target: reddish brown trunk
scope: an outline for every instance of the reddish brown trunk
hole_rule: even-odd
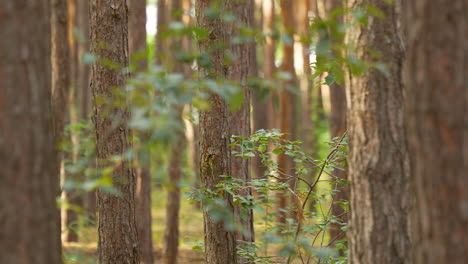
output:
[[[200,175],[203,188],[214,190],[216,185],[221,181],[221,175],[229,175],[232,173],[231,168],[231,158],[229,144],[231,133],[229,122],[230,112],[225,101],[218,94],[211,94],[209,98],[211,105],[211,109],[207,111],[200,113]],[[209,18],[205,12],[211,5],[215,1],[209,0],[197,0],[195,6],[198,26],[205,28],[210,32],[209,38],[199,41],[200,49],[203,52],[209,53],[212,67],[203,69],[203,74],[208,77],[225,79],[231,76],[236,77],[238,66],[232,68],[224,64],[224,50],[213,50],[212,46],[218,43],[229,45],[231,36],[230,32],[234,32],[234,24],[225,22],[222,18]],[[204,222],[206,257],[206,262],[223,264],[228,263],[237,263],[236,242],[236,232],[226,229],[225,224],[214,220],[204,207]],[[229,1],[221,1],[220,10],[224,12],[229,11],[237,15],[235,7],[240,4]],[[231,195],[223,193],[226,211],[234,214],[234,208]],[[238,171],[243,168],[237,167]],[[238,52],[233,49],[232,52]],[[236,61],[235,64],[240,63]]]
[[[291,138],[294,134],[295,130],[293,127],[295,126],[294,119],[294,94],[289,90],[294,84],[295,69],[294,68],[294,44],[283,41],[282,45],[283,55],[281,70],[282,71],[290,74],[291,80],[283,82],[283,86],[280,92],[280,129],[283,133],[287,133],[286,138]],[[280,0],[281,14],[284,32],[288,35],[292,42],[293,37],[294,23],[293,0]],[[281,173],[280,178],[280,182],[287,182],[286,178],[293,174],[293,163],[291,157],[282,153],[278,158],[279,169]],[[279,202],[278,203],[278,209],[287,209],[287,192],[283,191],[282,193],[278,193]],[[283,211],[279,211],[279,215],[278,222],[282,223],[286,223],[286,215]]]
[[[83,61],[83,57],[89,50],[89,42],[88,38],[89,34],[88,1],[74,0],[76,3],[76,24],[81,37],[75,40],[75,52],[77,57],[76,76],[76,84],[78,104],[80,110],[81,120],[86,120],[88,122],[91,111],[91,92],[89,80],[90,72],[90,66]],[[96,199],[96,191],[90,191],[85,194],[84,201],[85,199],[84,206],[86,210],[86,214],[90,219],[92,224],[96,219],[96,208],[97,204]],[[96,167],[94,159],[91,163],[91,167]],[[84,174],[82,178],[84,178]]]
[[[152,230],[151,225],[152,221],[151,212],[151,191],[150,154],[148,150],[143,150],[138,153],[141,159],[140,166],[136,171],[137,175],[136,190],[136,213],[138,237],[140,242],[140,259],[143,264],[153,264],[153,253]],[[135,67],[137,71],[142,71],[146,69],[147,61],[141,54],[146,52],[146,0],[129,0],[129,50],[131,62]],[[146,135],[140,135],[145,139]]]
[[[468,184],[467,172],[468,168],[468,51],[467,47],[468,39],[468,2],[463,0],[425,0],[421,1],[402,1],[407,31],[407,60],[405,77],[407,87],[406,110],[408,139],[411,156],[411,176],[412,190],[415,200],[411,223],[413,250],[413,264],[434,264],[442,263],[459,264],[466,263],[468,259],[468,192],[466,188]]]
[[[112,103],[107,104],[94,104],[94,115],[93,119],[96,131],[96,145],[99,170],[108,166],[113,166],[112,176],[114,187],[122,194],[118,195],[109,193],[99,189],[98,196],[99,228],[98,255],[100,264],[116,263],[139,264],[139,253],[135,215],[135,195],[136,179],[135,172],[128,160],[116,165],[110,163],[110,158],[115,155],[122,155],[131,147],[130,138],[130,132],[126,125],[128,117],[128,111],[125,103],[120,107],[113,107],[112,101],[117,99],[113,92],[118,86],[121,93],[125,94],[124,83],[127,76],[119,70],[109,68],[99,63],[92,65],[92,79],[91,86],[95,102],[104,99]],[[101,59],[109,60],[123,67],[128,66],[128,42],[127,38],[128,30],[128,10],[126,1],[90,0],[91,45],[93,53]]]
[[[346,111],[347,107],[346,100],[346,94],[344,86],[334,82],[330,87],[330,102],[331,108],[329,117],[330,131],[331,138],[341,137],[346,132]],[[332,187],[336,192],[333,196],[332,215],[338,218],[343,223],[347,223],[348,217],[339,202],[349,200],[349,187],[341,184],[337,184]],[[344,238],[345,234],[341,229],[342,225],[332,223],[330,227],[330,239],[338,240]],[[335,169],[332,175],[336,177],[334,180],[347,180],[347,171]],[[342,2],[339,0],[330,0],[328,8],[329,12],[342,7]],[[333,49],[342,45],[343,40],[337,36],[333,36],[330,32],[332,49]],[[340,166],[344,168],[344,161],[340,160]],[[338,18],[338,23],[343,23],[342,19]]]
[[[164,241],[164,263],[169,264],[176,264],[177,262],[179,242],[179,222],[180,200],[180,181],[183,176],[182,172],[183,162],[183,156],[181,153],[185,148],[186,144],[184,135],[184,131],[176,131],[176,139],[171,143],[168,170],[169,183],[167,187],[166,222]],[[171,50],[166,58],[166,67],[173,72],[184,73],[184,68],[182,62],[178,62],[174,54],[184,49],[182,38],[172,38],[167,48]],[[172,0],[166,8],[170,11],[171,16],[169,16],[171,22],[175,21],[182,22],[182,0]],[[182,115],[183,107],[179,107],[177,116],[178,122],[183,123]]]
[[[65,127],[70,124],[70,109],[69,107],[71,102],[69,97],[70,89],[70,67],[71,61],[69,41],[69,29],[68,24],[70,21],[68,17],[68,0],[51,0],[52,28],[52,108],[54,113],[54,131],[58,144],[58,154],[56,162],[58,172],[64,159],[72,159],[72,154],[64,152],[60,146],[64,141],[71,140],[63,135]],[[75,228],[71,227],[77,225],[78,217],[76,210],[66,210],[64,216],[64,221],[65,229],[64,240],[70,242],[74,242],[78,241],[78,235]],[[81,205],[81,199],[74,190],[70,190],[64,193],[65,201],[71,205]],[[72,175],[65,175],[65,181],[72,180]]]
[[[232,53],[237,59],[229,68],[227,76],[228,79],[236,81],[243,90],[244,98],[244,103],[239,110],[229,113],[230,135],[250,136],[250,109],[251,91],[249,87],[245,86],[248,78],[257,73],[256,53],[254,43],[243,43],[241,44],[230,45],[230,49]],[[242,230],[237,233],[237,240],[249,242],[254,242],[253,213],[251,209],[245,209],[237,205],[235,208],[236,219],[242,227]],[[254,0],[246,0],[231,4],[228,10],[234,13],[237,18],[237,22],[250,27],[254,27],[254,9],[255,5]],[[251,180],[249,160],[238,157],[231,157],[231,171],[230,175],[237,179],[241,179],[245,185]],[[233,25],[226,32],[231,36],[239,35],[239,31]],[[252,196],[252,189],[246,188],[239,194],[245,196]],[[249,263],[247,259],[239,258],[237,263]]]
[[[51,6],[49,0],[23,1],[0,0],[0,7],[0,150],[0,263],[25,264],[29,263],[46,264],[62,264],[60,232],[60,217],[56,199],[59,194],[59,172],[56,165],[56,143],[52,126],[51,91]]]
[[[409,170],[403,119],[403,88],[401,80],[403,53],[397,27],[398,17],[393,6],[378,0],[369,1],[355,0],[348,2],[349,7],[363,7],[370,4],[381,10],[385,16],[385,20],[370,16],[368,24],[358,26],[352,31],[347,32],[347,44],[355,45],[355,53],[368,65],[375,59],[369,55],[369,51],[380,54],[380,59],[389,66],[388,75],[371,68],[360,76],[347,76],[346,89],[347,89],[348,107],[349,152],[348,157],[351,201],[351,213],[349,231],[350,263],[369,264],[374,263],[390,264],[409,263],[409,243],[407,222],[410,199],[408,191],[408,182]]]
[[[263,0],[262,5],[262,29],[264,34],[268,34],[266,40],[263,51],[263,77],[268,80],[272,80],[276,71],[275,60],[276,40],[271,36],[275,29],[275,0]],[[267,128],[278,128],[278,124],[276,116],[278,116],[278,112],[275,108],[273,104],[273,93],[278,93],[275,91],[271,91],[272,94],[269,95],[267,99],[267,110],[269,114],[267,116]]]
[[[268,120],[268,107],[269,101],[262,95],[263,91],[257,90],[253,90],[253,131],[251,132],[255,132],[261,129],[269,129]],[[262,165],[260,157],[254,157],[252,160],[252,167],[255,177],[260,178],[264,177],[265,170],[266,168]],[[262,24],[260,21],[255,21],[255,10],[262,7],[260,3],[257,7],[255,2],[254,5],[250,10],[252,19],[251,27],[256,30],[261,30]],[[257,58],[255,53],[255,56],[250,57],[251,61],[250,64],[252,67],[252,72],[250,75],[257,78],[258,72]],[[256,43],[251,43],[253,51],[256,49]],[[267,48],[268,43],[263,46]],[[265,80],[268,77],[264,76]],[[265,60],[264,63],[268,63]]]
[[[170,159],[168,167],[168,171],[169,183],[167,187],[168,192],[167,196],[166,213],[166,226],[164,240],[164,263],[169,264],[176,264],[177,260],[179,243],[179,222],[180,200],[180,181],[182,178],[183,155],[181,155],[181,150],[183,150],[186,144],[185,144],[184,132],[179,132],[177,140],[171,143]],[[180,111],[179,115],[180,119],[182,123],[182,112]]]

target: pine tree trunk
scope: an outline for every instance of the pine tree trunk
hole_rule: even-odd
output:
[[[222,97],[216,94],[211,94],[209,100],[211,107],[208,111],[200,112],[200,173],[202,188],[214,190],[216,185],[222,180],[221,175],[230,175],[231,169],[230,147],[229,149],[231,133],[228,121],[230,115],[227,104]],[[223,43],[228,44],[230,40],[230,35],[228,34],[227,25],[221,18],[211,18],[207,16],[205,12],[211,5],[215,1],[209,0],[197,0],[195,5],[197,24],[210,32],[208,38],[199,41],[200,51],[210,54],[211,67],[202,69],[202,73],[207,77],[212,78],[227,78],[226,66],[223,61],[224,55],[224,51],[219,49],[212,51],[212,46],[218,43]],[[206,262],[210,264],[230,264],[237,263],[236,244],[236,232],[227,230],[223,222],[215,221],[207,210],[207,208],[204,208],[204,226],[205,240]],[[227,193],[223,193],[226,210],[234,214],[234,208],[232,197]],[[225,11],[230,9],[228,1],[221,1],[220,10]]]
[[[57,153],[52,124],[51,93],[51,6],[49,0],[23,1],[0,0],[0,33],[0,182],[0,263],[24,264],[28,263],[47,264],[62,264],[60,232],[60,216],[56,201],[59,191],[59,172],[55,163]]]
[[[162,65],[165,62],[167,53],[165,52],[168,48],[167,40],[163,37],[163,33],[167,32],[167,27],[169,23],[169,13],[168,8],[170,0],[157,0],[157,23],[156,44],[156,51],[155,58],[156,64]]]
[[[281,68],[281,72],[285,72],[290,74],[291,79],[283,82],[283,86],[280,92],[280,124],[279,124],[281,132],[289,134],[285,138],[291,139],[291,135],[294,135],[295,131],[294,126],[295,126],[294,117],[295,110],[294,101],[294,94],[289,90],[294,84],[295,73],[294,64],[294,44],[283,41],[282,43],[283,59]],[[281,17],[283,25],[284,34],[287,34],[293,43],[294,18],[293,5],[294,1],[290,0],[280,0],[281,13]],[[281,172],[280,178],[280,182],[288,182],[286,178],[294,174],[292,157],[281,153],[278,158],[278,165]],[[287,191],[278,192],[278,209],[287,209]],[[286,224],[286,215],[284,211],[279,211],[278,223]],[[295,185],[291,181],[290,184]]]
[[[397,28],[397,17],[395,6],[376,0],[372,1],[354,0],[348,3],[350,8],[363,7],[368,4],[372,4],[383,12],[385,19],[370,17],[367,25],[348,31],[347,45],[355,45],[356,55],[368,65],[373,61],[367,51],[381,53],[380,60],[390,66],[387,75],[372,67],[360,77],[348,75],[346,85],[349,101],[348,108],[349,152],[348,156],[351,203],[351,214],[349,231],[350,263],[369,264],[390,264],[409,263],[408,213],[410,202],[408,187],[409,166],[403,120],[403,100],[402,69],[403,51]]]
[[[434,264],[439,263],[462,264],[468,260],[468,193],[466,189],[468,185],[468,121],[467,117],[468,93],[468,18],[468,2],[463,0],[424,0],[422,1],[404,1],[402,9],[405,13],[405,26],[407,30],[407,55],[405,79],[407,87],[406,110],[408,139],[411,156],[411,181],[415,202],[411,222],[414,264]]]
[[[346,131],[346,111],[347,107],[346,98],[346,92],[344,86],[335,82],[330,85],[330,104],[331,108],[329,117],[330,131],[331,138],[341,137]],[[349,187],[341,184],[337,184],[332,187],[336,192],[333,196],[333,202],[336,203],[332,205],[332,215],[339,218],[342,223],[347,223],[348,217],[340,204],[336,202],[349,200]],[[341,225],[335,223],[331,223],[330,232],[330,239],[338,240],[344,238],[346,234],[341,229]],[[341,0],[330,0],[328,8],[329,12],[343,7]],[[347,180],[347,171],[335,169],[332,175],[336,177],[334,180],[338,180],[342,179]],[[343,44],[343,40],[337,36],[333,36],[331,33],[329,34],[332,38],[332,48],[338,47]],[[337,23],[343,23],[342,18],[336,18],[338,19]],[[343,163],[345,161],[339,161]]]
[[[181,155],[181,150],[185,149],[186,144],[185,142],[184,133],[179,131],[177,140],[171,143],[170,158],[168,166],[168,175],[169,179],[166,209],[166,226],[164,240],[164,263],[169,264],[176,264],[177,262],[179,242],[179,226],[180,196],[180,181],[182,177],[183,155]],[[180,122],[182,122],[182,111],[179,111]],[[172,0],[177,1],[179,0]]]
[[[67,159],[72,159],[72,155],[62,150],[60,146],[63,141],[71,140],[71,137],[65,138],[64,130],[66,126],[70,124],[70,104],[71,66],[71,58],[70,47],[72,43],[69,43],[69,25],[70,21],[68,11],[68,0],[51,0],[52,29],[52,106],[54,114],[54,134],[58,143],[58,154],[56,162],[57,171],[61,171],[61,164]],[[74,242],[78,241],[78,235],[75,229],[70,227],[76,225],[78,218],[77,210],[67,209],[64,215],[64,222],[65,228],[64,241],[70,242]],[[76,206],[81,205],[81,198],[75,190],[69,190],[64,193],[65,200],[68,204]],[[71,180],[74,175],[65,175],[65,180]]]
[[[104,264],[111,263],[122,263],[135,264],[139,263],[139,253],[135,215],[135,191],[136,179],[135,172],[129,161],[124,161],[117,165],[113,164],[113,169],[112,173],[113,185],[122,195],[117,195],[109,193],[103,190],[98,190],[99,235],[98,248],[99,262]],[[99,170],[111,165],[109,159],[114,155],[123,155],[131,146],[130,140],[131,136],[126,124],[129,114],[125,104],[121,102],[124,106],[118,107],[113,106],[112,101],[117,99],[114,93],[115,87],[119,87],[121,93],[125,95],[124,83],[127,76],[119,70],[109,68],[97,62],[92,67],[91,87],[93,92],[95,114],[93,118],[96,131],[96,145]],[[123,67],[128,66],[128,10],[126,1],[120,1],[90,0],[90,12],[91,44],[93,53],[101,59],[108,60]],[[104,99],[112,102],[100,105],[95,101]]]
[[[275,60],[276,42],[274,38],[270,35],[265,38],[266,40],[263,50],[263,78],[267,80],[272,80],[275,74],[276,70]],[[275,0],[262,0],[262,29],[264,34],[269,34],[273,34],[275,27]],[[278,124],[276,116],[278,115],[277,111],[273,105],[273,93],[276,93],[276,91],[271,91],[267,99],[267,110],[269,114],[267,116],[267,128],[278,128],[277,124]]]
[[[239,44],[232,44],[229,49],[237,59],[230,65],[227,75],[227,79],[236,81],[243,90],[244,98],[244,102],[238,111],[231,111],[229,115],[230,135],[235,135],[247,137],[251,135],[250,120],[250,112],[251,90],[246,84],[248,78],[256,74],[257,70],[255,43],[246,42]],[[252,209],[245,209],[240,206],[235,206],[235,212],[236,220],[241,224],[242,230],[237,233],[237,241],[254,242],[253,213]],[[254,26],[254,9],[255,5],[254,0],[244,0],[229,4],[229,9],[237,18],[236,23],[240,23],[251,28]],[[246,186],[251,180],[249,160],[238,157],[231,157],[231,171],[230,175],[241,180]],[[233,26],[227,28],[227,34],[231,36],[237,36],[241,33]],[[239,194],[245,197],[252,196],[252,192],[251,188],[244,188]],[[249,263],[247,259],[239,258],[237,263]]]
[[[143,150],[138,153],[140,161],[142,161],[136,171],[137,175],[136,188],[136,211],[137,227],[140,249],[140,259],[142,264],[151,264],[154,262],[153,257],[153,251],[152,230],[151,225],[152,221],[151,212],[151,184],[150,161],[150,154],[148,150]],[[146,52],[146,0],[129,0],[129,52],[132,59],[131,63],[136,66],[136,71],[144,71],[147,67],[147,60],[135,55]],[[146,138],[145,134],[140,137]]]
[[[251,132],[255,132],[261,129],[269,129],[268,120],[269,112],[268,106],[269,102],[268,97],[263,96],[263,91],[256,89],[253,92],[253,131]],[[254,173],[254,177],[259,178],[263,178],[266,169],[261,162],[261,158],[255,156],[252,160],[252,168]],[[263,23],[255,22],[255,10],[259,8],[263,10],[262,3],[259,4],[253,3],[254,6],[249,10],[252,21],[251,28],[257,30],[261,30],[262,24]],[[258,76],[258,70],[257,59],[256,54],[250,58],[251,60],[250,64],[253,72],[249,75],[256,77]],[[251,43],[253,46],[252,50],[253,48],[256,52],[256,43]],[[268,44],[264,44],[263,46],[265,50]],[[265,80],[268,77],[264,76]]]
[[[183,176],[182,172],[183,164],[183,156],[180,152],[186,149],[185,135],[184,131],[176,131],[175,141],[171,142],[168,169],[168,174],[169,182],[167,188],[166,221],[166,225],[164,239],[164,263],[169,264],[177,264],[179,241],[179,226],[180,196],[180,182]],[[169,52],[166,58],[166,66],[170,71],[184,74],[183,62],[177,60],[175,54],[184,50],[183,39],[177,37],[167,41],[169,44],[167,48]],[[182,0],[172,0],[166,8],[170,11],[169,22],[182,22],[183,17],[182,14],[183,9]],[[177,111],[177,121],[183,123],[182,115],[183,107],[173,110]]]
[[[74,40],[74,45],[75,49],[73,59],[76,68],[73,72],[73,77],[76,81],[77,97],[77,106],[79,109],[80,117],[81,121],[88,121],[92,109],[91,100],[90,78],[90,66],[83,61],[83,57],[89,50],[89,19],[88,15],[89,5],[89,1],[75,0],[71,0],[76,2],[76,9],[75,13],[76,17],[76,27],[69,29],[73,32],[77,28],[80,37]],[[92,225],[96,220],[96,208],[97,204],[96,197],[96,190],[85,193],[84,202],[84,207],[86,211],[86,215],[89,219]],[[95,160],[92,160],[90,164],[94,168],[96,167]],[[86,175],[82,175],[81,181],[82,179],[90,180],[94,179],[85,179]]]

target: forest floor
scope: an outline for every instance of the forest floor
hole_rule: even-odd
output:
[[[191,249],[196,246],[195,242],[203,242],[203,216],[202,212],[189,202],[185,196],[181,198],[180,223],[180,227],[179,264],[198,263],[204,263],[204,258],[203,253]],[[97,232],[96,227],[87,227],[80,231],[80,242],[74,243],[64,243],[65,264],[93,264],[97,263],[96,249],[97,247]],[[153,220],[152,225],[155,263],[159,263],[162,256],[163,241],[165,224],[165,217],[166,193],[163,189],[153,190],[152,205],[152,214]]]

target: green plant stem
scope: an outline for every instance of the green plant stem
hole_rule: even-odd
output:
[[[320,171],[316,179],[313,184],[309,187],[309,190],[305,199],[302,205],[302,206],[301,210],[304,211],[306,205],[312,193],[315,186],[316,186],[320,179],[325,169],[329,163],[330,161],[338,151],[340,146],[347,134],[347,130],[341,137],[340,139],[335,146],[330,152],[327,156],[324,163],[321,167]],[[297,226],[294,238],[294,244],[296,244],[300,231],[301,233],[302,224],[299,222]],[[290,252],[287,261],[285,263],[290,264],[292,260],[292,255]]]

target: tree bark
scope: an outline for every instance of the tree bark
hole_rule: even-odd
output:
[[[252,100],[253,106],[253,133],[261,129],[268,129],[269,127],[268,121],[269,117],[269,111],[268,107],[269,103],[268,97],[265,97],[262,90],[255,89],[253,92],[253,96]],[[250,10],[251,14],[250,16],[252,17],[251,28],[257,30],[262,30],[263,22],[259,23],[261,21],[255,22],[255,11],[257,8],[261,8],[262,12],[272,12],[270,7],[267,11],[263,11],[263,5],[272,4],[270,3],[262,3],[257,5],[257,7],[255,2]],[[254,157],[252,160],[252,167],[254,174],[255,178],[263,178],[266,169],[263,165],[259,157]],[[253,71],[250,75],[255,77],[258,76],[258,72],[257,57],[252,56],[250,65],[252,65],[252,71]],[[270,48],[267,43],[263,44],[264,49]],[[253,44],[253,48],[256,52],[256,43],[251,43],[252,46]],[[266,33],[272,29],[266,26],[267,30],[262,33]],[[272,58],[265,58],[263,63],[271,63],[269,62],[265,61]],[[267,17],[267,22],[264,23],[270,22],[271,18]],[[274,53],[273,55],[273,68],[274,66]],[[264,76],[265,80],[268,77]],[[264,2],[270,2],[269,0]]]
[[[111,164],[110,158],[115,155],[122,155],[131,147],[130,132],[126,125],[129,113],[125,102],[119,102],[124,105],[119,107],[113,105],[117,97],[114,93],[117,86],[121,94],[125,95],[124,83],[127,76],[119,70],[104,66],[100,62],[92,65],[91,87],[93,92],[94,102],[94,115],[93,119],[96,131],[96,144],[98,163],[98,170],[113,165],[112,173],[113,185],[121,194],[117,195],[100,190],[98,192],[99,232],[98,251],[99,263],[139,263],[139,253],[135,215],[135,172],[130,162],[124,159],[120,164]],[[100,61],[108,60],[123,67],[128,66],[128,16],[127,1],[90,0],[90,13],[91,45],[93,54],[99,57]],[[106,100],[106,104],[98,104],[97,100]]]
[[[257,72],[255,42],[247,42],[239,44],[231,44],[230,50],[236,59],[230,66],[227,74],[227,78],[236,82],[243,91],[243,95],[244,102],[240,109],[229,113],[230,136],[235,135],[247,137],[251,134],[250,113],[251,89],[246,84],[248,78],[254,76]],[[235,215],[236,219],[243,229],[237,232],[237,241],[254,242],[253,213],[252,209],[244,209],[239,205],[235,207]],[[254,27],[254,9],[255,5],[254,0],[245,0],[231,3],[228,10],[232,12],[237,17],[236,22],[250,28]],[[250,160],[239,157],[231,157],[231,171],[230,175],[235,178],[240,179],[245,186],[251,181],[250,168]],[[234,25],[226,28],[228,36],[238,36],[240,33]],[[245,196],[252,196],[252,189],[247,187],[238,194]],[[237,263],[250,263],[247,259],[239,258]]]
[[[289,90],[294,84],[295,73],[294,62],[294,56],[293,33],[295,27],[293,7],[294,1],[290,0],[280,0],[281,16],[284,30],[291,40],[291,43],[282,42],[283,59],[281,67],[281,71],[290,74],[291,79],[283,82],[279,100],[280,100],[280,128],[281,132],[289,134],[284,137],[291,139],[291,135],[294,135],[295,131],[294,126],[295,126],[294,117],[295,112],[294,101],[294,94]],[[292,175],[294,174],[292,158],[285,154],[278,155],[278,165],[280,170],[283,174],[279,176],[280,178],[280,182],[287,182],[286,175]],[[278,209],[287,209],[287,191],[278,192]],[[279,211],[278,223],[286,224],[286,213],[283,211]]]
[[[169,264],[177,264],[179,241],[179,224],[180,198],[180,182],[183,176],[183,156],[180,152],[186,149],[185,130],[180,131],[175,131],[176,135],[175,139],[170,145],[170,151],[168,169],[168,174],[169,182],[167,188],[166,221],[166,226],[164,238],[164,263]],[[174,37],[170,40],[166,40],[169,44],[167,47],[169,52],[166,57],[166,66],[169,71],[185,74],[183,62],[177,60],[175,54],[184,50],[183,38],[179,37]],[[170,11],[169,22],[177,21],[183,23],[183,17],[182,13],[183,9],[182,0],[172,0],[165,8]],[[183,123],[182,115],[183,109],[183,105],[177,108],[172,110],[177,111],[177,121]]]
[[[276,42],[274,38],[271,35],[267,36],[263,51],[263,78],[268,80],[272,80],[275,74],[276,70],[275,60]],[[275,30],[275,0],[263,0],[262,5],[262,29],[264,34],[273,34]],[[278,119],[274,117],[278,115],[273,103],[273,93],[276,93],[276,91],[271,91],[268,97],[267,110],[269,114],[267,117],[268,129],[277,128]]]
[[[70,32],[74,32],[77,28],[78,32],[78,37],[74,38],[74,50],[72,50],[72,62],[73,60],[72,68],[74,68],[72,77],[75,81],[77,98],[77,108],[78,106],[81,121],[89,121],[92,105],[90,84],[89,80],[90,74],[90,65],[86,64],[83,60],[84,55],[89,51],[89,19],[88,15],[89,5],[89,1],[77,0],[73,0],[70,2],[75,2],[75,20],[76,26],[70,29]],[[88,224],[94,224],[96,220],[96,208],[97,204],[96,197],[97,195],[95,189],[84,194],[84,207],[86,211],[86,215],[89,219]],[[93,168],[96,168],[95,159],[89,162]],[[81,179],[92,180],[94,179],[86,179],[86,175],[82,175]],[[82,139],[78,138],[78,142]]]
[[[432,1],[424,0],[415,2],[411,1],[404,1],[405,25],[407,29],[407,58],[405,68],[405,76],[407,89],[406,106],[407,128],[409,148],[411,155],[411,183],[415,201],[411,222],[413,249],[413,263],[420,264],[450,263],[455,264],[467,263],[468,255],[468,193],[465,188],[468,184],[468,121],[467,117],[468,93],[468,29],[467,24],[468,2],[461,0],[440,0]]]
[[[362,8],[369,3],[384,12],[385,20],[370,16],[368,23],[348,32],[346,45],[354,45],[357,56],[369,66],[373,59],[367,51],[380,52],[380,59],[389,66],[388,75],[373,68],[369,69],[360,76],[347,76],[346,89],[348,101],[348,109],[349,151],[348,155],[351,203],[351,214],[349,230],[350,263],[370,264],[377,263],[409,263],[410,244],[408,236],[409,231],[407,222],[409,207],[408,178],[409,167],[403,121],[403,86],[401,81],[403,52],[397,28],[397,16],[394,5],[390,5],[382,1],[372,0],[373,1],[353,0],[348,3],[348,8]]]
[[[140,259],[142,264],[151,264],[154,262],[153,257],[153,253],[152,230],[151,225],[152,221],[151,210],[151,188],[150,155],[149,150],[142,150],[137,154],[142,162],[139,163],[140,166],[136,169],[137,176],[136,187],[136,210],[137,228],[140,245]],[[146,31],[146,0],[129,0],[129,52],[132,59],[131,63],[135,65],[136,71],[144,71],[147,67],[147,59],[135,55],[146,52],[146,40],[147,36]],[[141,137],[146,138],[144,133]]]
[[[156,51],[155,58],[156,64],[160,65],[165,63],[167,53],[165,52],[168,48],[167,40],[162,37],[163,33],[167,31],[167,27],[169,23],[169,14],[168,7],[170,3],[166,2],[171,0],[157,0],[157,24],[156,43]]]
[[[213,93],[209,96],[209,100],[211,107],[208,111],[200,112],[200,173],[202,188],[214,190],[216,185],[222,180],[221,175],[230,175],[231,171],[230,142],[231,133],[228,120],[230,114],[226,103],[221,96]],[[218,49],[212,50],[213,45],[217,45],[222,44],[227,45],[230,41],[230,36],[227,29],[228,25],[220,18],[211,18],[206,15],[205,11],[210,8],[215,1],[209,0],[197,0],[195,7],[198,26],[202,27],[208,30],[209,34],[208,38],[199,41],[200,49],[202,53],[206,53],[210,55],[211,67],[202,69],[202,73],[208,78],[219,79],[227,78],[229,68],[224,62],[224,50]],[[236,232],[232,230],[228,230],[223,222],[216,221],[212,218],[204,204],[204,226],[205,240],[206,262],[212,264],[237,263],[236,242]],[[223,193],[226,211],[234,213],[234,208],[232,197],[227,193]],[[229,1],[222,1],[219,8],[223,11],[232,10]]]
[[[55,200],[59,194],[59,172],[55,163],[57,155],[52,123],[53,113],[51,107],[51,8],[49,0],[23,1],[0,0],[0,25],[0,174],[0,263],[16,263],[61,264],[60,214]]]
[[[180,181],[183,175],[182,171],[183,161],[183,155],[181,155],[181,150],[185,149],[186,144],[183,131],[178,131],[176,140],[171,144],[170,157],[168,168],[168,173],[169,183],[167,187],[168,191],[167,197],[166,214],[166,226],[164,240],[164,263],[169,264],[176,264],[177,262],[179,242],[179,224],[180,198]],[[179,111],[180,122],[182,122],[182,111]],[[177,1],[179,0],[172,0]]]
[[[71,72],[70,67],[71,61],[68,31],[68,25],[69,21],[68,16],[68,0],[51,0],[51,33],[52,53],[51,57],[52,73],[52,108],[54,116],[53,120],[54,128],[54,134],[58,144],[56,145],[57,151],[57,155],[55,165],[60,177],[61,165],[64,160],[72,156],[65,152],[61,147],[62,143],[71,138],[65,138],[64,129],[70,122],[70,111],[69,107],[70,103],[70,78]],[[78,234],[70,226],[75,225],[78,220],[78,216],[76,210],[69,209],[65,211],[64,219],[65,229],[64,240],[68,242],[74,242],[78,241]],[[72,204],[79,203],[80,199],[74,190],[70,190],[65,193],[65,199],[67,203]],[[68,180],[69,175],[67,175],[65,180]]]
[[[331,138],[341,137],[346,131],[346,111],[347,107],[346,98],[346,92],[344,86],[335,82],[330,85],[330,103],[331,107],[329,116],[330,132]],[[349,187],[341,184],[336,184],[332,187],[335,192],[333,196],[332,215],[339,218],[342,223],[347,223],[348,217],[340,204],[335,202],[345,201],[349,201]],[[330,230],[330,239],[341,239],[345,237],[345,233],[341,229],[342,225],[331,223]],[[347,171],[345,167],[343,171],[337,169],[333,170],[333,174],[336,178],[333,180],[348,180]],[[334,36],[330,33],[332,49],[338,52],[336,47],[340,47],[343,43],[343,39],[337,36]],[[343,8],[342,2],[338,0],[329,1],[328,11],[330,12],[339,8]],[[341,18],[337,18],[336,22],[342,24],[343,22]],[[341,159],[339,162],[344,163]],[[344,164],[340,164],[342,168]]]

